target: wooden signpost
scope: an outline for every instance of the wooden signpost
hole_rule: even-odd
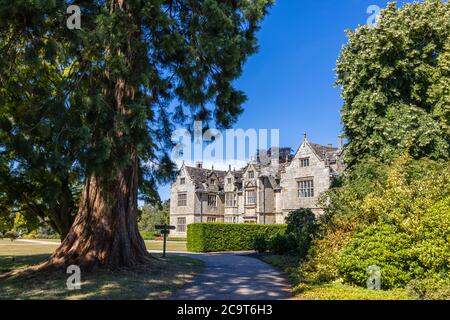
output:
[[[166,224],[162,225],[155,225],[155,229],[157,230],[161,230],[161,234],[163,234],[163,256],[165,259],[166,255],[166,249],[167,235],[170,234],[170,230],[175,230],[176,228],[175,226],[171,226]]]

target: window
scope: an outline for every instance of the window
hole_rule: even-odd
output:
[[[215,180],[213,179],[210,180],[211,185],[215,185]]]
[[[310,180],[306,180],[298,181],[298,193],[300,198],[309,198],[314,197],[314,184],[313,179],[308,179]]]
[[[216,195],[208,195],[208,206],[211,207],[217,207],[217,203],[216,199],[217,199]]]
[[[187,206],[187,194],[185,193],[181,194],[178,194],[178,206],[181,207]]]
[[[235,217],[225,217],[225,223],[237,223],[237,218]]]
[[[207,217],[207,223],[215,223],[216,222],[216,218],[214,217]]]
[[[248,173],[248,177],[249,179],[253,179],[254,177],[254,171],[249,171]]]
[[[236,195],[233,193],[226,193],[225,196],[226,207],[235,207],[236,205]]]
[[[184,217],[181,217],[177,218],[177,224],[176,228],[177,232],[186,232],[186,218]]]
[[[228,178],[228,184],[232,184],[232,179],[230,178]]]
[[[184,185],[186,183],[186,179],[184,178],[180,178],[180,185]]]
[[[307,158],[302,158],[304,159],[300,159],[300,167],[308,167],[310,166],[310,162],[309,160],[311,159]]]
[[[245,204],[250,205],[255,205],[256,203],[256,191],[247,191],[246,194],[247,203]]]

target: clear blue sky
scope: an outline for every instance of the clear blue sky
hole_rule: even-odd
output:
[[[337,137],[341,130],[340,116],[339,112],[342,105],[339,88],[334,87],[335,75],[334,71],[336,60],[342,47],[346,42],[345,29],[354,29],[359,25],[366,24],[368,17],[367,8],[371,5],[377,5],[384,9],[389,1],[370,0],[278,0],[266,18],[258,35],[260,51],[248,60],[241,78],[236,82],[239,89],[243,90],[248,96],[244,113],[235,126],[237,128],[280,129],[280,145],[297,148],[305,131],[307,132],[311,141],[324,144],[332,143],[337,145]],[[161,199],[169,198],[169,186],[162,186],[160,190]],[[406,1],[398,1],[399,6]]]

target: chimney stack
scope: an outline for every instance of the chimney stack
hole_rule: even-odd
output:
[[[197,161],[196,164],[196,168],[201,169],[203,168],[203,164],[202,161]]]
[[[340,150],[343,146],[343,135],[339,135],[338,138],[338,147]]]

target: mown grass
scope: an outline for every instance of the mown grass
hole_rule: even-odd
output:
[[[166,250],[168,251],[183,252],[187,251],[186,246],[186,242],[182,241],[174,241],[170,240],[172,241],[167,241],[167,246]],[[156,250],[160,251],[163,250],[163,242],[161,241],[146,240],[145,242],[148,250]]]
[[[386,290],[370,290],[337,282],[321,284],[305,284],[299,275],[298,269],[299,267],[299,261],[296,257],[287,255],[283,256],[275,255],[263,255],[260,259],[284,271],[288,277],[293,287],[293,293],[297,299],[304,300],[406,300],[410,299],[404,289]]]
[[[169,255],[167,259],[162,259],[160,254],[152,254],[156,258],[154,264],[145,269],[137,271],[98,271],[90,273],[81,274],[81,290],[68,291],[66,282],[69,275],[63,271],[57,272],[39,272],[23,273],[13,277],[4,277],[5,272],[34,265],[44,261],[56,249],[55,244],[42,245],[20,242],[0,241],[0,299],[130,299],[165,299],[192,279],[203,267],[203,262],[192,258],[173,255]]]
[[[1,240],[0,238],[0,256],[15,256],[35,254],[50,254],[56,249],[60,242],[59,240],[51,239],[34,239],[30,241],[42,241],[50,244],[43,244],[28,242],[23,242],[19,240],[14,241],[6,240],[7,239]],[[182,252],[186,252],[186,242],[182,241],[167,241],[167,251]],[[162,251],[163,247],[163,242],[161,241],[146,240],[145,243],[148,250]]]

